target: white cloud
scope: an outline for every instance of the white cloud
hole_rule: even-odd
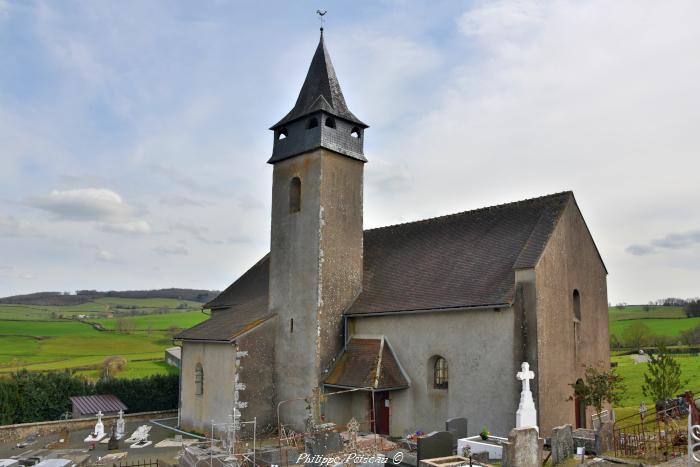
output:
[[[31,198],[27,201],[29,205],[53,214],[57,220],[62,220],[80,222],[96,222],[97,229],[106,232],[121,234],[138,235],[150,234],[152,230],[150,225],[147,221],[135,218],[135,209],[124,201],[118,193],[105,188],[83,188],[85,189],[54,190],[45,196]]]
[[[158,246],[153,249],[155,253],[161,256],[169,256],[173,255],[180,256],[188,255],[189,253],[187,249],[182,246],[177,245],[175,246]]]
[[[109,251],[101,249],[97,251],[97,258],[101,261],[108,262],[112,262],[116,260],[117,259],[116,255],[115,255]]]
[[[39,230],[28,222],[11,217],[0,217],[0,237],[23,237],[36,236],[40,235]]]
[[[104,188],[83,188],[85,189],[59,190],[54,190],[46,196],[33,197],[27,201],[30,205],[48,212],[60,219],[79,221],[96,221],[115,222],[122,221],[130,217],[133,211],[131,207],[123,201],[122,197],[114,191]]]
[[[143,220],[132,221],[117,223],[101,223],[97,225],[98,229],[104,232],[133,235],[146,235],[151,233],[152,231],[150,224]]]

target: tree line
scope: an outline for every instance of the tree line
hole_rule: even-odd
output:
[[[77,396],[103,394],[111,394],[117,397],[127,406],[130,413],[150,411],[176,409],[178,405],[179,383],[179,375],[156,375],[138,379],[104,378],[94,382],[67,372],[50,372],[42,373],[23,370],[0,379],[0,425],[55,420],[60,419],[63,414],[72,410],[70,397]]]

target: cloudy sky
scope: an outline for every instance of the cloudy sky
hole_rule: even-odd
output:
[[[293,106],[318,39],[317,8],[327,9],[326,40],[349,106],[358,117],[372,125],[366,134],[365,226],[376,227],[572,189],[609,269],[609,301],[637,303],[668,296],[700,296],[700,27],[700,1],[429,1],[245,1],[60,1],[0,0],[0,296],[43,290],[154,288],[174,286],[221,290],[268,250],[269,238],[271,126]]]

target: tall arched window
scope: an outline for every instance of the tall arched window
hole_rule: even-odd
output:
[[[289,204],[290,213],[300,212],[301,202],[301,183],[299,177],[293,177],[290,183]]]
[[[581,321],[581,310],[580,295],[579,291],[575,289],[573,293],[573,306],[574,318],[580,321]]]
[[[203,369],[201,363],[197,363],[195,370],[195,395],[203,395],[203,386],[204,382]]]
[[[448,367],[447,362],[444,357],[437,356],[434,361],[434,366],[433,370],[434,374],[434,382],[433,386],[437,389],[448,389]]]

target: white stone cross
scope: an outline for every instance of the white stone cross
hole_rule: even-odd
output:
[[[535,377],[535,373],[529,370],[529,365],[527,362],[523,362],[521,366],[521,371],[517,373],[516,377],[523,382],[523,391],[530,391],[530,385],[529,381]]]
[[[538,431],[537,420],[537,413],[536,409],[530,388],[530,380],[535,378],[535,373],[529,370],[529,365],[527,362],[523,362],[521,366],[521,371],[516,374],[516,378],[523,383],[519,406],[516,413],[516,427],[535,427]]]

